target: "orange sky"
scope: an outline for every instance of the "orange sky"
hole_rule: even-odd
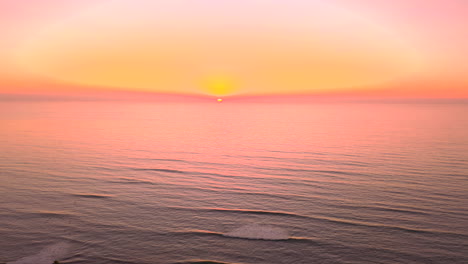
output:
[[[344,96],[394,98],[468,98],[468,2],[459,0],[288,0],[228,0],[224,1],[208,0],[189,1],[183,0],[3,0],[0,4],[0,94],[42,94],[65,95],[104,94],[109,91],[141,92],[159,94],[205,95],[218,97],[256,95],[295,95]]]

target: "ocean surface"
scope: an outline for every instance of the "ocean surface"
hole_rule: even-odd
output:
[[[468,263],[468,104],[458,103],[423,104],[343,103],[296,104],[215,103],[37,102],[0,102],[0,263],[48,264],[56,258],[67,264],[235,263],[239,264],[318,263]]]

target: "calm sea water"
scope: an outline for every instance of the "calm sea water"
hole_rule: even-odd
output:
[[[190,103],[40,102],[1,102],[0,111],[0,262],[32,263],[41,264],[57,257],[69,264],[88,263],[98,264],[113,263],[249,263],[468,263],[468,104],[293,104]]]

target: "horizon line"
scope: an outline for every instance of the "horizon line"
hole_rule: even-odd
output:
[[[234,95],[222,96],[191,94],[178,94],[124,91],[102,93],[61,94],[15,93],[0,93],[0,102],[11,101],[97,101],[139,102],[158,103],[165,102],[186,102],[184,103],[216,102],[221,98],[223,103],[331,103],[335,102],[378,103],[451,103],[455,102],[462,103],[468,103],[468,98],[462,98],[448,97],[444,98],[436,97],[412,97],[396,96],[390,97],[386,96],[358,95],[342,95],[292,94],[251,95]]]

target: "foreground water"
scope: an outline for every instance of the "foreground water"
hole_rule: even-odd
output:
[[[170,104],[91,102],[2,102],[0,110],[0,262],[41,264],[57,257],[69,264],[88,263],[246,263],[468,263],[468,104],[268,104],[212,103]]]

